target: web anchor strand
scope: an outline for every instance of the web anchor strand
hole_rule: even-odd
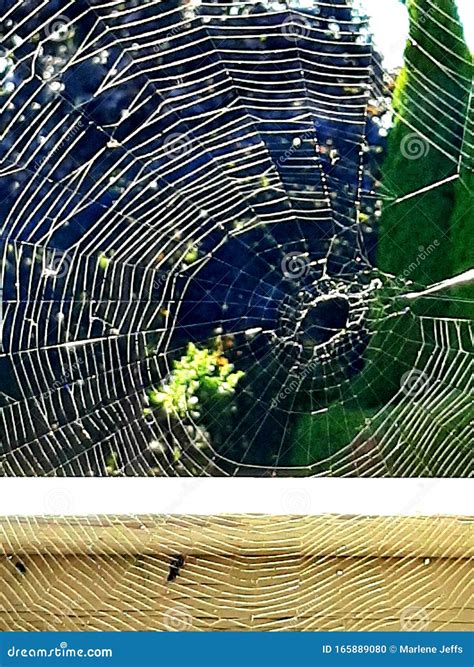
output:
[[[456,276],[434,284],[419,292],[410,292],[402,297],[409,300],[414,300],[440,291],[446,289],[472,284],[474,284],[474,268],[466,271]]]

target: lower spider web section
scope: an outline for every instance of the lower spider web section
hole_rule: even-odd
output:
[[[473,340],[471,322],[417,317],[407,313],[396,319],[387,319],[373,338],[366,352],[366,365],[359,375],[347,386],[338,389],[338,399],[324,409],[310,416],[303,415],[296,425],[294,462],[307,464],[315,474],[332,474],[344,476],[463,476],[472,475],[472,460],[470,456],[472,383],[472,358],[468,342]],[[397,356],[390,353],[391,344],[397,351]]]
[[[137,337],[133,357],[129,343],[112,334],[80,346],[46,347],[21,357],[15,371],[19,386],[28,387],[29,378],[44,378],[45,393],[6,400],[1,415],[4,438],[1,473],[6,475],[139,474],[177,476],[190,475],[468,476],[473,470],[469,449],[471,430],[472,354],[472,325],[469,321],[431,318],[399,306],[400,287],[381,288],[380,278],[331,281],[321,278],[291,286],[275,308],[274,300],[254,301],[259,314],[267,310],[269,327],[242,328],[259,320],[233,318],[209,330],[209,338],[194,341],[199,354],[213,354],[214,363],[239,374],[230,394],[214,392],[194,409],[187,398],[181,411],[163,409],[150,399],[176,376],[176,363],[185,352],[190,331],[179,322],[167,344],[167,353],[157,352],[170,328]],[[61,364],[69,372],[52,386],[47,369]],[[100,370],[119,367],[119,375]]]
[[[277,300],[255,291],[249,301],[251,307],[239,317],[231,301],[232,318],[218,320],[213,316],[208,339],[195,340],[197,348],[219,346],[216,363],[232,364],[241,376],[231,400],[214,394],[194,411],[187,400],[179,413],[150,405],[150,395],[172,372],[190,334],[185,312],[167,343],[168,353],[156,353],[170,327],[137,338],[133,357],[129,343],[112,334],[80,346],[44,346],[35,353],[21,355],[15,371],[19,386],[28,387],[30,378],[44,380],[44,393],[6,400],[1,416],[5,438],[2,474],[53,474],[264,475],[269,474],[326,475],[467,476],[473,468],[469,457],[472,325],[467,321],[421,316],[406,308],[399,308],[400,288],[390,284],[384,290],[378,277],[329,280],[321,272],[320,277],[291,283],[284,294],[279,284],[270,287]],[[69,371],[53,384],[47,370],[59,365]],[[23,403],[28,405],[29,420],[20,419]],[[208,315],[202,293],[198,299],[200,311]],[[209,306],[223,301],[215,292]],[[120,368],[118,376],[100,369]],[[104,442],[103,424],[109,435]],[[225,284],[222,297],[230,292]],[[200,332],[206,323],[198,322]]]

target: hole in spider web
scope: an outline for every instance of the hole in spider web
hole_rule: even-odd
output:
[[[333,297],[315,304],[304,317],[301,327],[301,335],[304,346],[311,345],[313,341],[317,343],[327,342],[337,334],[344,330],[347,324],[349,315],[349,304],[346,299],[339,297]]]

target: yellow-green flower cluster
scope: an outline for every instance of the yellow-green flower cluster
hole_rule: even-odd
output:
[[[234,367],[220,350],[201,349],[189,342],[186,354],[173,364],[173,370],[168,381],[159,388],[150,392],[149,396],[151,405],[163,407],[167,414],[183,417],[190,413],[197,418],[201,416],[201,410],[204,404],[212,405],[213,400],[218,402],[220,398],[232,395],[239,380],[244,375],[244,371],[234,371]]]

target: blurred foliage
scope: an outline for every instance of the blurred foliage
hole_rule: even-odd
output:
[[[397,117],[388,139],[387,156],[382,167],[381,181],[384,194],[392,198],[401,197],[430,186],[454,175],[458,166],[456,156],[465,135],[465,123],[472,73],[472,59],[466,43],[454,0],[439,0],[436,5],[429,0],[407,0],[410,19],[410,38],[405,49],[405,65],[398,77],[394,97],[394,107]],[[465,194],[451,181],[401,202],[385,205],[380,223],[377,256],[379,269],[401,275],[412,262],[417,265],[408,278],[424,285],[452,276],[459,259],[455,255],[468,240],[462,201],[456,219],[460,221],[454,236],[451,221],[456,195],[463,200]],[[418,261],[420,252],[436,240],[439,245],[422,261]],[[430,314],[441,314],[439,301],[431,299]],[[454,255],[447,251],[448,245],[457,245]]]
[[[453,274],[457,275],[473,267],[474,247],[474,96],[471,94],[470,106],[468,112],[465,137],[463,144],[463,158],[461,162],[460,177],[455,189],[455,205],[451,221],[452,234]],[[456,317],[469,317],[474,319],[474,285],[470,285],[458,288],[452,292],[454,298],[452,306],[452,315]]]
[[[290,466],[307,466],[317,462],[321,462],[340,451],[349,444],[366,425],[369,418],[375,414],[375,409],[365,409],[355,401],[342,404],[333,404],[325,413],[313,415],[309,414],[303,415],[297,420],[293,435],[293,444],[291,452]],[[332,463],[337,465],[337,461],[333,459]]]
[[[441,397],[437,400],[430,401],[428,410],[425,392],[431,392],[429,380],[426,386],[409,396],[407,400],[389,408],[384,408],[374,418],[370,427],[371,439],[392,475],[403,477],[414,474],[424,477],[437,477],[456,476],[462,471],[462,476],[471,477],[473,472],[472,444],[465,437],[472,422],[472,407],[469,393],[458,387],[446,385]],[[383,444],[383,435],[388,432],[392,433],[391,440],[396,434],[397,446],[388,448],[388,440]],[[455,399],[457,403],[455,411],[451,410]]]
[[[379,328],[372,336],[370,343],[363,356],[363,369],[348,382],[338,387],[339,399],[328,406],[327,411],[312,415],[303,415],[298,418],[293,428],[290,465],[306,465],[321,461],[340,452],[352,442],[358,442],[357,436],[372,432],[370,422],[380,409],[387,404],[400,389],[403,375],[413,369],[422,344],[422,339],[419,322],[409,311],[403,311],[396,317],[382,319],[379,312]],[[377,316],[376,311],[380,304],[375,304],[370,318]],[[426,340],[428,354],[432,349],[432,345]],[[332,464],[337,466],[337,459],[333,459]]]

